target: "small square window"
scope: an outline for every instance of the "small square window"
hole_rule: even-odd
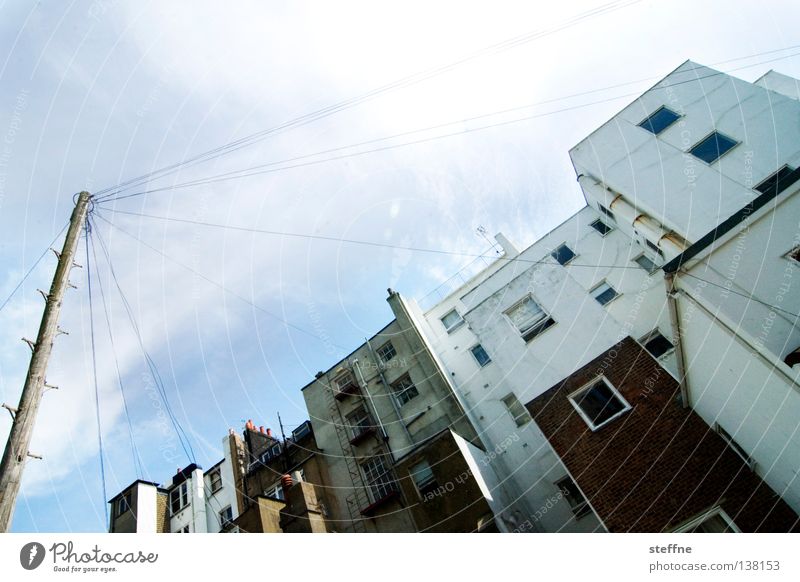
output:
[[[569,396],[570,401],[592,430],[597,430],[612,420],[616,418],[631,408],[630,406],[605,378],[601,376]]]
[[[797,263],[800,263],[800,246],[798,246],[790,251],[790,252],[786,254],[787,259],[788,259]]]
[[[479,344],[470,349],[471,352],[478,364],[482,367],[486,366],[486,365],[492,361],[488,354],[482,346]]]
[[[640,267],[646,271],[651,274],[657,270],[657,267],[653,261],[645,255],[643,254],[634,259],[634,260]]]
[[[654,134],[658,134],[668,127],[678,119],[680,118],[680,115],[667,108],[662,106],[648,117],[638,124],[642,128]]]
[[[692,147],[689,153],[709,164],[714,162],[739,143],[720,133],[715,131]]]
[[[589,224],[590,226],[603,236],[604,236],[613,230],[612,228],[606,225],[602,220],[598,219]]]
[[[406,404],[408,402],[419,394],[417,389],[411,380],[409,374],[406,374],[390,385],[400,405]]]
[[[453,309],[440,319],[445,328],[448,333],[451,333],[462,325],[463,325],[464,321],[456,309]]]
[[[391,360],[396,356],[396,350],[391,342],[388,342],[382,346],[378,348],[377,353],[379,357],[382,362],[387,363]]]
[[[568,502],[572,511],[576,518],[582,517],[590,513],[591,509],[579,488],[571,478],[568,476],[555,483],[562,495]]]
[[[606,305],[614,299],[619,296],[618,292],[610,285],[605,281],[594,288],[591,292],[592,296],[602,305]]]
[[[410,473],[419,492],[422,494],[437,487],[437,484],[435,476],[428,462],[423,460],[415,465],[410,469]]]
[[[560,265],[565,265],[571,261],[576,255],[566,244],[562,244],[553,251],[551,255]]]
[[[531,420],[530,414],[520,402],[514,393],[511,393],[502,398],[502,401],[518,427],[524,426],[526,424]]]
[[[598,207],[600,211],[612,220],[615,220],[615,217],[612,211],[607,208],[603,205],[598,203]]]
[[[792,170],[789,166],[785,165],[753,188],[764,194],[770,193],[776,195],[780,193],[800,179],[800,168]]]
[[[529,342],[556,322],[529,296],[528,296],[505,312],[506,314],[519,331],[524,341]]]
[[[674,349],[674,345],[656,329],[642,338],[641,338],[640,342],[644,347],[653,357],[657,359],[669,353]]]

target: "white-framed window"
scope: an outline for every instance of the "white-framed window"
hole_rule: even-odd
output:
[[[373,457],[360,464],[373,501],[377,502],[396,490],[392,476],[381,457]]]
[[[364,407],[360,407],[346,416],[347,422],[351,435],[351,439],[355,439],[361,437],[366,432],[375,427],[374,426],[370,416]]]
[[[637,256],[634,260],[639,266],[650,274],[654,273],[658,268],[654,262],[648,257],[644,254],[640,254],[642,255]]]
[[[260,459],[259,459],[262,464],[268,464],[272,460],[280,456],[282,452],[282,447],[281,443],[275,443],[262,453]]]
[[[295,441],[299,441],[311,432],[312,427],[310,421],[307,420],[301,424],[296,428],[292,432],[292,439]]]
[[[571,261],[577,256],[571,248],[565,243],[560,245],[555,249],[551,253],[551,255],[559,264],[564,265],[568,264]]]
[[[597,430],[632,408],[605,376],[599,376],[573,393],[569,395],[569,400],[592,430]]]
[[[218,492],[222,487],[222,481],[221,472],[219,468],[212,470],[209,474],[209,481],[210,489],[212,494]]]
[[[120,496],[116,501],[114,505],[114,516],[118,517],[122,515],[126,512],[132,509],[132,491],[127,491]]]
[[[233,514],[231,506],[227,506],[219,512],[219,519],[220,527],[224,529],[225,528],[230,525],[233,519]]]
[[[412,381],[409,374],[406,373],[400,378],[391,384],[391,387],[400,405],[404,405],[419,394],[418,390]]]
[[[185,481],[174,488],[170,493],[170,504],[171,512],[173,515],[180,511],[188,505],[189,505],[188,482]]]
[[[410,474],[416,486],[419,493],[423,494],[428,491],[437,487],[437,482],[431,467],[427,461],[423,460],[411,467]]]
[[[469,349],[478,364],[482,367],[486,366],[487,364],[491,362],[491,359],[481,344],[478,344]]]
[[[590,293],[600,305],[605,305],[607,304],[619,296],[619,294],[610,284],[605,281],[603,281],[592,289]]]
[[[675,530],[676,533],[740,533],[739,529],[727,513],[720,507],[716,507],[690,520]]]
[[[284,490],[282,485],[279,480],[273,487],[265,491],[265,495],[269,497],[281,500],[285,500]]]
[[[572,511],[576,518],[580,518],[590,513],[591,509],[576,483],[569,476],[565,476],[564,478],[555,483],[562,495],[567,501]]]
[[[662,106],[638,124],[638,126],[657,135],[663,131],[681,117],[680,115],[665,106]]]
[[[456,309],[452,309],[446,314],[441,318],[441,321],[447,332],[447,333],[451,333],[457,329],[465,323],[463,319]]]
[[[800,246],[794,248],[787,253],[786,253],[785,257],[796,264],[800,264]]]
[[[654,329],[654,330],[642,337],[639,341],[643,346],[654,358],[658,359],[669,354],[674,350],[674,346],[666,337],[662,335],[658,329]]]
[[[531,296],[527,296],[510,308],[505,313],[527,343],[556,322],[536,303]]]
[[[501,399],[501,400],[518,427],[524,426],[526,424],[531,420],[531,416],[525,407],[523,406],[514,393],[510,393]]]
[[[391,341],[384,344],[376,350],[377,353],[380,359],[383,363],[387,363],[391,360],[396,356],[396,351]]]
[[[753,188],[763,194],[770,194],[777,195],[796,182],[800,179],[800,168],[793,169],[787,165],[783,165],[781,168],[769,176]]]
[[[333,380],[334,386],[337,391],[342,392],[355,383],[354,377],[351,371],[347,370],[337,375]]]
[[[728,433],[717,421],[714,425],[715,430],[727,444],[745,463],[751,470],[755,470],[756,463],[754,459],[749,455],[746,452],[736,441],[733,436]]]
[[[614,229],[609,226],[604,222],[600,219],[597,219],[590,223],[591,227],[598,232],[601,236],[605,236]]]
[[[190,525],[188,524],[179,529],[174,533],[189,533],[191,532]]]
[[[740,143],[718,131],[714,131],[709,135],[701,140],[690,149],[689,153],[701,160],[709,164],[714,162]]]
[[[613,213],[613,212],[603,205],[599,203],[598,202],[598,207],[599,211],[603,213],[605,215],[610,219],[615,221],[615,217]]]

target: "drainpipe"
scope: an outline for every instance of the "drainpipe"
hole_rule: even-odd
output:
[[[377,422],[383,439],[387,441],[389,437],[382,423],[375,407],[374,402],[370,393],[362,371],[359,365],[358,359],[353,359],[352,363],[356,370],[361,380],[361,383],[367,396],[367,399],[369,403],[369,407]]]
[[[686,372],[685,357],[683,347],[677,301],[677,292],[675,288],[674,273],[665,273],[666,296],[675,349],[682,404],[684,408],[690,407],[689,394],[689,390]]]
[[[385,377],[378,358],[370,343],[369,339],[365,338],[366,344],[377,369],[379,377],[383,385],[386,390],[393,408],[402,426],[411,446],[415,446],[415,442],[403,418],[394,396],[393,392],[388,382]]]

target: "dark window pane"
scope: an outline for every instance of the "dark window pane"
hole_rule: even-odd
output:
[[[624,405],[603,380],[596,382],[596,383],[577,397],[576,401],[581,409],[595,426],[600,425],[624,409]]]
[[[565,244],[560,246],[551,253],[551,255],[558,262],[562,265],[564,265],[574,258],[576,256],[574,252]]]
[[[635,262],[641,267],[649,273],[652,273],[656,269],[656,265],[647,257],[645,255],[641,255],[635,259]]]
[[[655,112],[639,124],[639,126],[655,134],[658,134],[677,120],[681,116],[665,107],[662,107]]]
[[[708,163],[712,163],[725,153],[738,144],[731,139],[718,132],[715,132],[694,146],[690,151],[692,155]]]
[[[800,179],[800,168],[793,170],[787,166],[785,166],[763,181],[753,189],[765,194],[770,193],[777,195]]]
[[[471,351],[476,360],[479,364],[482,367],[488,364],[491,360],[484,348],[480,344],[473,347]]]
[[[647,351],[656,358],[658,358],[674,348],[673,344],[658,332],[656,335],[647,340],[644,346]]]
[[[598,219],[589,225],[602,235],[604,236],[613,229]]]
[[[614,220],[615,218],[613,212],[612,212],[607,208],[601,204],[597,204],[600,211],[611,219]]]

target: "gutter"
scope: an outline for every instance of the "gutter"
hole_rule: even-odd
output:
[[[675,349],[678,372],[678,380],[680,388],[681,398],[683,408],[689,408],[690,404],[689,395],[689,388],[687,380],[685,357],[682,341],[682,334],[680,328],[680,321],[676,296],[677,296],[674,279],[674,273],[669,272],[665,274],[666,295],[670,321]]]

